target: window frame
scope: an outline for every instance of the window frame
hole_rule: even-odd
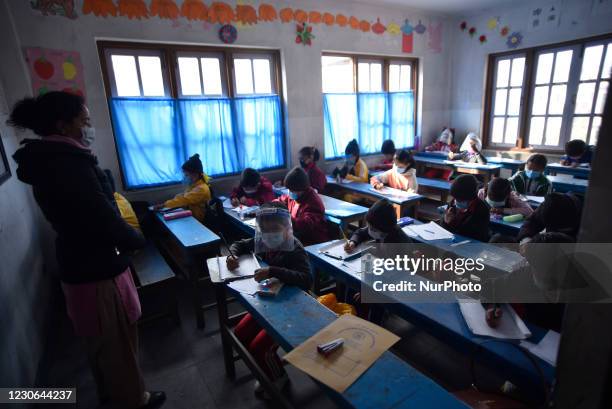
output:
[[[207,51],[208,52],[197,52],[177,50],[174,53],[174,60],[173,60],[175,76],[174,76],[176,92],[179,99],[220,98],[226,98],[229,96],[227,73],[224,68],[226,64],[224,53]],[[198,71],[200,80],[201,94],[199,95],[186,95],[182,94],[182,86],[178,61],[179,58],[196,58],[198,62]],[[220,76],[222,93],[219,95],[208,95],[204,93],[204,82],[205,80],[203,76],[201,58],[219,57],[220,66]]]
[[[586,47],[612,41],[612,32],[606,34],[540,46],[507,51],[489,54],[487,60],[485,86],[483,98],[482,125],[481,132],[485,149],[524,151],[540,151],[553,154],[559,154],[564,152],[563,144],[570,139],[577,93],[584,52]],[[560,51],[564,49],[574,49],[569,76],[567,83],[566,97],[558,146],[529,145],[529,126],[535,86],[537,63],[537,56],[542,53],[553,51]],[[519,113],[519,131],[515,145],[497,143],[493,143],[491,135],[495,92],[496,63],[499,58],[518,58],[522,54],[526,55],[525,69]],[[554,66],[551,72],[551,81],[548,85],[553,86]],[[598,85],[602,80],[598,77],[596,81]],[[603,64],[603,58],[599,64]],[[547,112],[544,116],[549,116]]]
[[[136,71],[140,96],[118,96],[116,80],[114,75],[108,75],[108,84],[112,97],[121,98],[141,98],[146,99],[169,98],[171,92],[170,81],[168,77],[166,68],[167,64],[166,56],[161,51],[147,48],[130,48],[132,49],[110,47],[104,49],[104,59],[106,63],[104,74],[109,74],[107,67],[113,73],[111,56],[115,55],[130,56],[135,57]],[[138,57],[160,57],[160,65],[164,90],[164,96],[145,96],[144,93],[142,78],[140,70],[140,63]]]

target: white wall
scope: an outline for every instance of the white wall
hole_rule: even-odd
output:
[[[485,68],[488,54],[509,50],[504,39],[498,33],[487,28],[487,21],[492,17],[500,17],[500,24],[509,26],[511,31],[520,31],[523,35],[523,43],[518,49],[550,44],[612,32],[612,13],[602,13],[593,15],[591,11],[593,0],[565,0],[554,3],[560,5],[561,14],[559,26],[531,31],[527,31],[529,11],[538,5],[551,5],[550,1],[534,1],[527,4],[482,12],[475,15],[458,18],[451,29],[454,41],[451,58],[452,67],[451,82],[451,123],[457,130],[457,134],[463,137],[467,131],[475,131],[482,135],[481,115],[484,102],[483,98],[484,94]],[[473,39],[466,33],[459,30],[460,21],[467,21],[469,26],[476,26],[479,32]],[[477,41],[480,33],[487,34],[488,42],[482,45]]]

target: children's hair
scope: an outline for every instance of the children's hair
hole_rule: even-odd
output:
[[[258,171],[252,168],[245,168],[241,175],[241,180],[240,184],[244,187],[253,187],[257,185],[260,181],[261,177]]]
[[[7,123],[8,125],[22,129],[29,129],[40,136],[49,136],[58,133],[57,124],[58,121],[71,122],[82,113],[85,105],[83,97],[70,93],[59,91],[52,91],[34,98],[25,98],[16,103],[13,108]]]
[[[383,142],[381,149],[381,153],[385,155],[393,155],[396,153],[396,149],[393,140],[389,139],[388,139]]]
[[[182,165],[182,169],[189,172],[196,173],[199,175],[203,175],[203,166],[198,153],[197,155],[197,153],[192,156]]]
[[[566,143],[565,148],[565,152],[568,156],[573,157],[580,156],[585,152],[587,148],[587,144],[583,141],[578,139],[574,140],[571,140]]]
[[[533,154],[528,158],[528,162],[530,162],[539,167],[544,168],[546,167],[547,163],[547,159],[545,155],[541,154]]]
[[[412,168],[415,166],[415,162],[411,153],[407,150],[402,149],[397,152],[396,151],[395,157],[398,162],[408,165],[408,169]]]
[[[354,139],[347,144],[345,151],[345,155],[354,155],[358,157],[360,156],[360,150],[358,142]]]
[[[552,232],[567,232],[570,234],[576,234],[581,221],[582,203],[582,197],[572,193],[565,193],[553,192],[546,196],[544,201],[537,210],[542,213],[542,220],[547,231]]]
[[[368,211],[366,215],[366,221],[375,228],[387,233],[393,230],[397,223],[397,218],[395,209],[391,203],[385,199],[381,199],[374,204]]]
[[[488,185],[487,191],[487,195],[491,200],[495,201],[499,201],[506,200],[512,189],[509,181],[504,178],[496,177],[491,180]]]
[[[461,201],[467,201],[475,199],[477,197],[478,189],[478,181],[473,175],[465,174],[457,177],[452,183],[450,189],[450,193],[456,200]]]
[[[313,146],[308,146],[300,149],[299,154],[302,155],[307,156],[311,156],[313,157],[313,161],[316,162],[320,159],[320,154],[317,148]]]
[[[264,230],[268,230],[272,225],[283,225],[282,220],[283,216],[280,215],[276,216],[267,215],[266,217],[262,217],[258,219],[258,223],[260,227]],[[289,210],[283,202],[274,201],[272,202],[268,202],[261,205],[259,209],[279,209],[287,211]]]
[[[300,167],[295,167],[287,173],[284,180],[284,184],[289,190],[294,191],[304,191],[310,187],[310,181],[308,176],[306,172]]]

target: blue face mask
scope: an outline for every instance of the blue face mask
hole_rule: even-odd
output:
[[[181,181],[182,184],[186,186],[188,186],[192,184],[192,183],[191,179],[187,176],[184,176]]]
[[[467,209],[469,206],[470,201],[457,201],[456,199],[455,204],[458,209]]]
[[[540,177],[541,176],[541,172],[527,169],[525,172],[526,176],[531,179],[536,179]]]
[[[296,192],[294,192],[290,191],[288,195],[289,195],[289,197],[293,200],[297,200],[299,196]]]
[[[490,207],[495,208],[501,208],[505,207],[505,201],[494,201],[490,199],[487,196],[486,201]]]

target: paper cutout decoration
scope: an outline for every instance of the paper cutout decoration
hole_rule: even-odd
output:
[[[308,14],[306,11],[299,9],[295,11],[293,16],[295,21],[299,23],[306,23],[308,19]]]
[[[335,16],[332,14],[327,12],[323,14],[323,21],[326,25],[330,26],[334,24],[335,22]]]
[[[361,28],[359,27],[360,21],[355,16],[351,16],[349,20],[349,24],[351,28],[355,30],[359,30]]]
[[[222,2],[213,2],[210,6],[208,12],[208,18],[211,23],[228,24],[236,20],[236,17],[233,8],[227,4]]]
[[[382,34],[386,31],[386,27],[380,22],[380,18],[377,18],[377,22],[372,25],[372,32],[374,32],[376,34]]]
[[[402,35],[402,52],[407,53],[413,53],[413,27],[406,18],[404,25],[401,27]]]
[[[257,24],[257,15],[256,11],[252,6],[248,5],[236,5],[236,19],[242,24]]]
[[[282,22],[285,23],[291,22],[293,19],[293,10],[290,8],[284,8],[280,10],[280,17]]]
[[[497,28],[499,21],[499,17],[491,17],[487,22],[487,26],[489,30],[493,30]]]
[[[361,20],[359,24],[359,29],[363,32],[369,32],[371,27],[370,23],[369,22],[365,20]]]
[[[509,26],[505,26],[500,29],[500,34],[502,37],[506,37],[509,33],[510,28]]]
[[[179,15],[179,8],[173,0],[152,0],[150,6],[150,15],[159,17],[161,19],[167,19],[176,20]]]
[[[180,15],[185,18],[189,20],[206,20],[208,16],[208,7],[200,0],[185,0],[181,6]]]
[[[227,44],[231,44],[235,42],[237,38],[237,30],[233,25],[227,24],[222,26],[219,30],[219,38],[222,42]]]
[[[135,19],[148,18],[148,10],[146,5],[143,0],[119,0],[117,5],[120,16],[125,16],[131,19]]]
[[[480,35],[479,38],[479,42],[482,44],[486,42],[487,40],[487,39],[486,35]]]
[[[468,22],[464,21],[460,24],[460,28],[462,31],[466,31],[465,30],[467,27],[467,23]]]
[[[442,52],[442,28],[443,26],[441,22],[438,22],[437,25],[429,24],[428,27],[428,33],[429,37],[428,42],[428,47],[431,52],[436,54]]]
[[[61,91],[70,92],[78,95],[85,96],[84,86],[83,69],[81,62],[79,52],[36,48],[26,48],[25,53],[31,79],[34,96],[43,94],[50,91]]]
[[[512,34],[508,36],[506,43],[508,47],[512,49],[516,48],[521,44],[523,39],[523,35],[519,32],[513,32]]]
[[[320,12],[316,11],[310,11],[310,12],[308,16],[308,20],[310,24],[320,24],[322,21],[322,16]]]
[[[415,32],[420,35],[424,34],[426,31],[426,26],[422,24],[421,20],[419,18],[419,21],[417,25],[414,29]]]
[[[71,19],[76,19],[78,16],[76,12],[75,7],[74,0],[34,0],[30,2],[32,9],[40,11],[44,16],[53,15],[62,16]]]
[[[310,46],[312,41],[316,37],[312,33],[312,26],[307,26],[309,25],[306,23],[296,25],[296,38],[295,42],[298,44],[306,45]]]
[[[392,35],[400,35],[401,33],[401,29],[399,25],[393,22],[387,25],[387,32]]]
[[[335,19],[337,24],[341,27],[345,27],[348,23],[348,19],[345,15],[341,14],[337,14]]]
[[[84,15],[93,13],[94,15],[99,17],[116,16],[117,14],[117,8],[112,0],[84,0],[83,3],[82,12]]]
[[[553,27],[559,25],[560,15],[560,6],[556,3],[549,3],[548,5],[535,7],[529,11],[529,16],[528,31],[536,31],[543,28],[548,27]]]
[[[477,31],[475,27],[471,27],[468,31],[469,35],[472,37],[476,34],[476,30]]]
[[[276,20],[278,18],[276,10],[272,5],[263,3],[259,7],[259,20],[262,21],[266,21],[268,22]]]

